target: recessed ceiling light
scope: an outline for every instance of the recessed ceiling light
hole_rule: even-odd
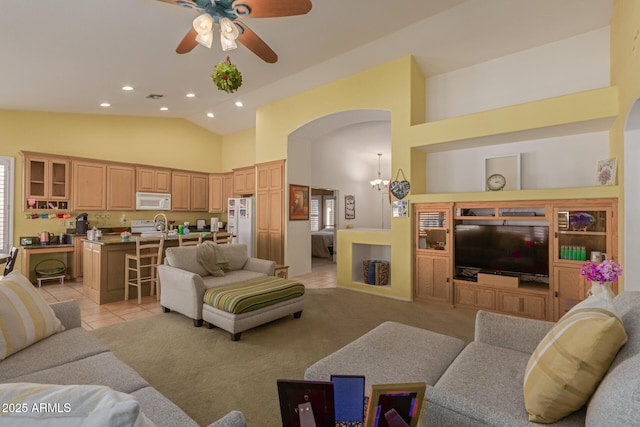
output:
[[[240,101],[236,101],[235,104],[237,107],[242,107],[243,105],[244,104]]]
[[[102,107],[110,107],[111,105],[111,104],[107,102],[104,102],[99,105]]]
[[[215,117],[213,113],[207,113],[207,117],[212,118],[214,118]]]
[[[132,91],[134,88],[131,86],[130,86],[126,85],[128,86],[123,86],[122,89],[124,91]]]
[[[168,111],[168,107],[161,107],[160,110],[163,111]]]
[[[196,95],[193,93],[188,93],[187,92],[186,97],[191,98],[195,97]]]

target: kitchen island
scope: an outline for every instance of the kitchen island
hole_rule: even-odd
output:
[[[126,242],[119,236],[105,236],[100,240],[82,239],[83,245],[83,293],[95,303],[102,304],[124,300],[125,269],[125,254],[135,254],[137,237],[133,236]],[[165,239],[164,248],[178,246],[179,242],[177,237]],[[138,288],[130,287],[130,299],[137,299]],[[150,295],[149,284],[142,286],[142,295]],[[212,239],[212,233],[201,233],[204,239]]]

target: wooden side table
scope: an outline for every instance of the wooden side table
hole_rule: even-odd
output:
[[[288,265],[276,264],[274,271],[274,276],[279,277],[284,279],[288,279],[288,271],[289,267]]]

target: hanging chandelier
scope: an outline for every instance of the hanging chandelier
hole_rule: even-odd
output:
[[[373,180],[369,181],[372,187],[372,189],[378,189],[376,190],[381,191],[386,188],[387,188],[389,184],[389,180],[383,180],[381,177],[381,159],[382,153],[377,153],[378,157],[378,167],[377,178]]]

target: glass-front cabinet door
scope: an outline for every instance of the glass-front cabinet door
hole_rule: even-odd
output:
[[[415,206],[415,248],[417,253],[430,253],[436,255],[449,255],[451,248],[451,228],[452,206],[444,204],[440,205],[432,204],[419,205],[419,204]]]
[[[584,209],[578,208],[565,209],[561,208],[554,208],[555,229],[554,238],[555,242],[554,249],[554,261],[562,263],[580,265],[587,260],[598,262],[613,256],[612,247],[612,207],[585,207]]]

